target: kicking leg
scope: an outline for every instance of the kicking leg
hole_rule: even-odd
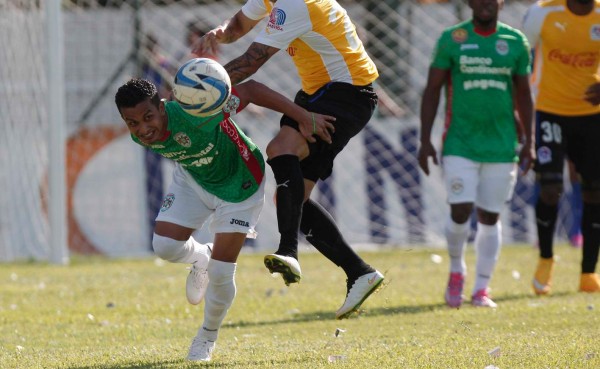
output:
[[[358,310],[364,301],[381,286],[384,279],[383,274],[374,269],[355,253],[345,240],[332,217],[326,210],[317,203],[309,199],[304,205],[301,226],[301,231],[305,234],[306,240],[312,244],[315,248],[335,264],[343,269],[347,276],[347,294],[344,303],[336,313],[336,319],[346,318]]]
[[[176,263],[188,263],[192,264],[189,274],[186,281],[186,296],[189,302],[194,305],[199,304],[203,299],[208,283],[207,268],[211,253],[211,248],[212,244],[202,244],[198,242],[191,236],[193,229],[184,227],[171,223],[159,221],[156,226],[152,244],[155,253],[160,257],[165,260]]]

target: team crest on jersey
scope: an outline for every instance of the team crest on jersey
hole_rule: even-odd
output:
[[[172,205],[175,199],[175,195],[172,193],[168,193],[165,197],[162,203],[160,210],[160,212],[163,212],[169,209]]]
[[[450,189],[453,194],[458,194],[462,193],[464,189],[464,185],[463,180],[462,178],[452,178],[450,182]]]
[[[468,32],[464,29],[463,28],[459,28],[459,29],[454,30],[451,35],[451,38],[457,43],[461,43],[467,40],[468,36]]]
[[[509,47],[507,42],[504,40],[500,39],[496,41],[496,43],[495,47],[498,54],[503,56],[507,55],[509,51]]]
[[[182,132],[179,132],[174,135],[174,139],[177,143],[186,148],[192,147],[191,146],[191,141],[188,135]]]
[[[600,40],[600,24],[593,24],[590,30],[590,36],[591,40]]]
[[[546,164],[552,161],[552,152],[550,148],[546,146],[541,146],[537,151],[537,159],[540,164]]]
[[[223,108],[223,111],[231,115],[235,115],[240,105],[240,98],[234,95],[231,95],[231,96]]]
[[[269,16],[269,20],[267,26],[267,28],[276,29],[274,30],[282,31],[283,29],[282,27],[285,22],[286,18],[286,14],[282,9],[275,7],[274,7],[271,12]]]

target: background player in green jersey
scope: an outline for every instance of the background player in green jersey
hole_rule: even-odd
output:
[[[478,220],[475,247],[477,252],[476,275],[471,302],[474,306],[497,307],[488,294],[488,285],[499,255],[501,240],[500,212],[505,202],[510,198],[516,180],[517,138],[514,111],[515,107],[525,129],[526,138],[520,154],[523,171],[529,171],[534,157],[532,127],[532,100],[528,78],[530,67],[529,45],[522,33],[498,21],[498,14],[504,0],[470,0],[472,19],[446,29],[438,40],[421,104],[421,146],[419,152],[419,164],[425,174],[429,174],[428,158],[437,164],[437,154],[430,137],[440,98],[442,87],[446,86],[446,130],[442,153],[444,174],[451,214],[445,229],[450,261],[450,274],[445,296],[446,303],[452,307],[459,307],[463,301],[462,293],[466,271],[464,251],[469,231],[469,218],[475,205]]]
[[[333,117],[310,113],[278,93],[257,82],[248,81],[234,87],[230,98],[224,108],[213,116],[202,118],[192,116],[184,112],[177,103],[160,100],[156,86],[145,79],[132,79],[119,88],[115,97],[117,107],[135,142],[176,162],[173,178],[157,218],[152,242],[155,253],[160,257],[171,262],[193,264],[185,287],[189,303],[198,304],[205,296],[204,321],[190,347],[188,360],[210,361],[221,324],[235,296],[236,290],[234,279],[237,258],[247,236],[255,236],[254,229],[264,202],[264,160],[257,146],[240,130],[231,117],[244,108],[249,102],[278,111],[305,122],[315,119],[319,125],[327,125]],[[209,230],[215,234],[212,249],[197,242],[191,234],[201,227],[212,214]]]

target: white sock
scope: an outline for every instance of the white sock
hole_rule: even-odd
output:
[[[450,258],[450,273],[459,273],[466,274],[466,265],[464,257],[464,252],[470,229],[470,225],[468,221],[462,224],[455,223],[450,217],[446,223],[445,234],[447,242],[448,253]]]
[[[198,330],[198,335],[207,340],[216,341],[218,335],[218,331],[235,297],[236,293],[235,277],[236,263],[229,263],[211,259],[208,266],[209,283],[205,297],[204,320],[202,327]]]
[[[176,263],[193,263],[199,260],[204,255],[209,255],[208,246],[205,244],[198,243],[192,236],[186,241],[180,241],[170,238],[158,235],[154,232],[152,245],[155,252],[159,257],[165,260]]]
[[[487,288],[500,253],[501,241],[501,225],[499,220],[495,225],[484,225],[480,223],[477,224],[477,231],[475,239],[475,246],[477,255],[475,284],[473,290],[473,294],[482,289]]]

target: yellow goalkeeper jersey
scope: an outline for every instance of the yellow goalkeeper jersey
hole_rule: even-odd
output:
[[[600,59],[600,1],[595,1],[595,9],[589,14],[585,16],[578,16],[570,12],[566,5],[566,0],[543,0],[531,6],[524,19],[523,29],[534,51],[534,67],[532,75],[532,85],[535,98],[536,110],[567,116],[576,116],[600,113],[600,106],[594,106],[583,100],[585,91],[589,86],[599,81],[598,70]]]

